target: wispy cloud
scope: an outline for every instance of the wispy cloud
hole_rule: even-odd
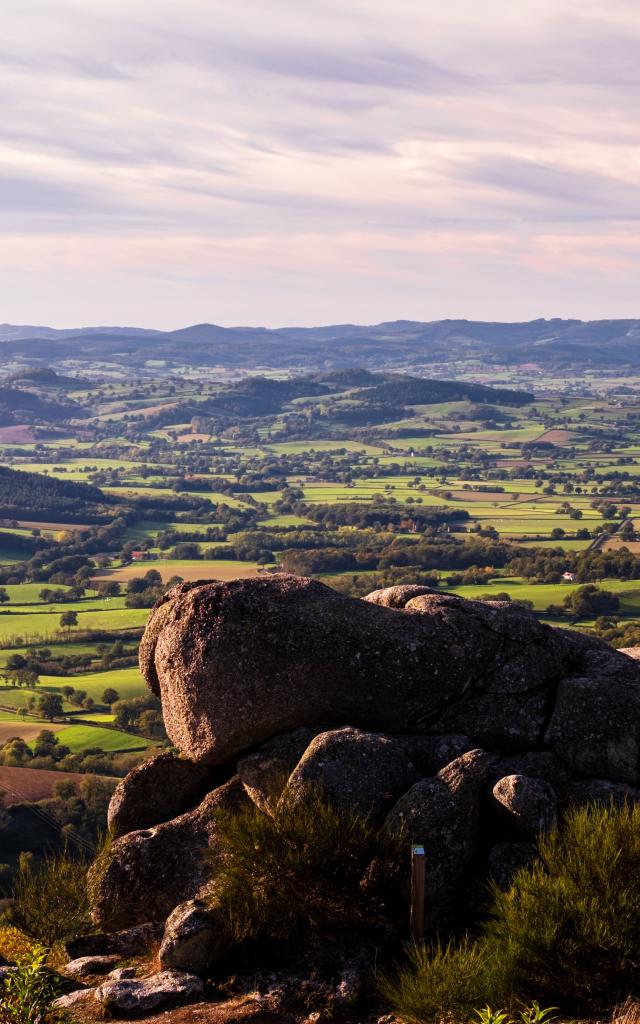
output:
[[[110,0],[3,0],[0,16],[0,219],[4,235],[0,258],[0,319],[73,321],[124,320],[159,326],[197,319],[274,323],[433,316],[632,315],[640,261],[633,225],[640,216],[640,21],[635,0],[522,0],[518,3],[420,0],[250,0],[233,5],[223,0]]]

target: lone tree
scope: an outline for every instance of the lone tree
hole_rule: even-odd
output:
[[[4,587],[0,587],[0,605],[4,605],[10,601],[10,597],[8,593]]]
[[[70,632],[71,628],[78,625],[78,612],[71,610],[62,613],[60,617],[60,627],[65,628]]]
[[[62,695],[54,693],[42,693],[39,699],[38,706],[39,713],[49,721],[62,716],[63,712]]]
[[[102,702],[109,707],[118,701],[120,698],[118,692],[114,689],[109,687],[104,690],[102,697]]]

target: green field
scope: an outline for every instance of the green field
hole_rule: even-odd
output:
[[[107,752],[120,752],[144,750],[153,745],[151,741],[147,740],[143,737],[133,735],[116,730],[85,725],[72,725],[58,730],[57,735],[61,744],[69,747],[73,754],[91,748],[99,748]]]

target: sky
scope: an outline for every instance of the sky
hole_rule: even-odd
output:
[[[58,326],[125,324],[170,329],[196,322],[272,326],[442,318],[521,320],[543,317],[640,317],[640,3],[631,0],[212,0],[1,0],[0,16],[0,321]]]

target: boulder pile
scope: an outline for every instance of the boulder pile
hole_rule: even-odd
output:
[[[640,667],[635,659],[583,634],[542,624],[529,612],[508,602],[471,601],[418,586],[390,587],[361,600],[345,597],[314,580],[281,574],[219,583],[192,583],[175,586],[152,611],[140,650],[141,668],[150,688],[161,698],[166,728],[177,753],[163,753],[131,772],[116,789],[108,820],[115,839],[90,876],[95,921],[107,932],[168,920],[159,954],[162,969],[204,972],[225,953],[224,925],[206,902],[210,859],[216,851],[215,809],[256,805],[266,815],[285,791],[294,800],[319,785],[332,803],[405,828],[409,837],[427,847],[427,917],[432,923],[449,921],[478,878],[490,873],[502,884],[534,855],[536,834],[553,826],[570,803],[640,798]]]

